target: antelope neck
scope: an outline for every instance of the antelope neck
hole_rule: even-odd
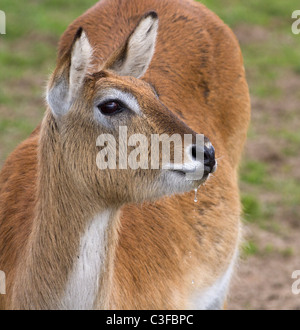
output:
[[[96,308],[98,296],[100,287],[100,279],[104,282],[103,274],[107,269],[107,254],[109,251],[108,245],[109,241],[108,235],[109,223],[113,216],[112,210],[106,210],[93,218],[88,224],[83,235],[81,236],[80,240],[79,249],[73,259],[74,260],[72,270],[69,275],[61,303],[62,309],[78,309],[83,310]],[[105,304],[102,300],[103,306]],[[106,288],[100,288],[103,290]]]
[[[34,221],[32,230],[19,278],[16,280],[15,293],[15,301],[21,301],[19,309],[81,309],[106,308],[113,271],[113,265],[115,246],[117,240],[118,210],[107,208],[97,202],[96,198],[80,195],[80,187],[76,188],[64,167],[57,144],[52,145],[42,140],[39,152],[39,172],[37,186],[37,202]]]
[[[85,210],[84,200],[77,201],[77,206],[73,210],[72,203],[64,202],[57,185],[57,194],[52,194],[49,199],[44,199],[40,205],[37,219],[38,224],[34,233],[31,247],[32,257],[30,266],[33,285],[47,306],[43,306],[41,302],[37,300],[37,308],[62,309],[95,309],[97,301],[100,308],[105,304],[104,297],[107,296],[113,268],[110,261],[113,262],[115,238],[113,234],[118,218],[118,211],[111,209],[98,209],[94,214],[88,205]]]

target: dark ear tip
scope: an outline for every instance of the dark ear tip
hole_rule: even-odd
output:
[[[70,56],[71,53],[77,40],[81,38],[83,31],[84,31],[82,27],[79,27],[76,32],[72,42],[71,47],[67,50],[65,54],[68,56]]]
[[[75,41],[81,37],[83,30],[82,26],[81,28],[80,26],[77,30],[76,35],[75,33],[74,41]]]
[[[157,12],[153,11],[151,11],[147,12],[144,16],[144,18],[146,18],[150,16],[152,19],[158,19],[158,15]]]

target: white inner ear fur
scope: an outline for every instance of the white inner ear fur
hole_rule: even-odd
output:
[[[128,41],[126,58],[122,61],[116,61],[111,68],[113,70],[119,75],[124,76],[132,76],[136,78],[139,78],[143,76],[147,70],[151,62],[155,49],[157,35],[158,29],[158,18],[151,15],[149,15],[142,19],[141,21],[131,36],[130,36]]]
[[[76,41],[73,47],[71,58],[71,62],[69,82],[70,86],[69,91],[69,96],[71,100],[76,96],[76,94],[82,85],[83,80],[89,69],[92,60],[93,50],[84,31],[82,31],[81,37]]]
[[[62,76],[54,78],[54,83],[51,89],[47,91],[46,99],[54,115],[58,117],[65,115],[69,110],[73,104],[74,100],[78,95],[78,92],[82,86],[83,80],[89,69],[92,60],[93,50],[84,31],[82,31],[80,38],[76,40],[72,50],[69,77]]]

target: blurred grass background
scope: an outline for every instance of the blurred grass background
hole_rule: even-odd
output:
[[[299,154],[300,144],[300,35],[293,35],[291,31],[292,20],[291,16],[293,11],[300,8],[299,0],[201,0],[205,5],[216,13],[233,29],[239,40],[243,52],[252,101],[252,122],[241,167],[241,195],[244,211],[243,220],[246,228],[244,248],[242,257],[247,261],[241,266],[239,278],[233,288],[231,308],[283,308],[300,309],[299,297],[293,296],[290,291],[292,270],[300,269],[300,244],[298,239],[300,232],[300,158]],[[41,120],[44,110],[44,92],[47,79],[55,65],[57,43],[60,36],[72,21],[96,2],[92,0],[27,0],[26,3],[15,0],[1,0],[0,9],[6,12],[7,26],[7,35],[0,35],[0,167],[16,145],[26,138]]]

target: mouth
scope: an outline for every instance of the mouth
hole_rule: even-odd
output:
[[[186,177],[184,178],[188,181],[204,181],[208,178],[210,174],[212,174],[216,172],[218,165],[216,160],[215,163],[213,167],[204,165],[203,164],[199,162],[195,162],[181,165],[182,164],[167,164],[163,166],[163,169],[168,171],[171,172],[175,173],[181,177]]]
[[[199,187],[207,182],[212,173],[216,172],[217,168],[217,164],[216,162],[212,168],[211,164],[207,165],[201,162],[197,161],[194,161],[181,164],[167,163],[162,166],[161,181],[161,189],[162,195],[170,195],[186,193],[199,188]]]
[[[161,195],[169,195],[180,194],[189,192],[198,188],[202,185],[208,180],[210,176],[212,171],[207,172],[203,165],[199,163],[199,166],[193,167],[188,164],[188,166],[181,165],[181,168],[179,165],[169,164],[162,169],[160,180],[160,186],[159,190]],[[216,168],[214,168],[215,173]]]
[[[218,165],[217,160],[215,160],[215,165],[213,167],[205,166],[204,169],[205,173],[212,174],[214,174],[216,172]]]
[[[188,183],[192,183],[195,182],[195,185],[198,185],[203,183],[209,178],[210,174],[211,173],[203,173],[202,177],[200,178],[193,178],[193,172],[186,172],[182,170],[169,170],[167,171],[174,174],[179,178],[184,180]]]

